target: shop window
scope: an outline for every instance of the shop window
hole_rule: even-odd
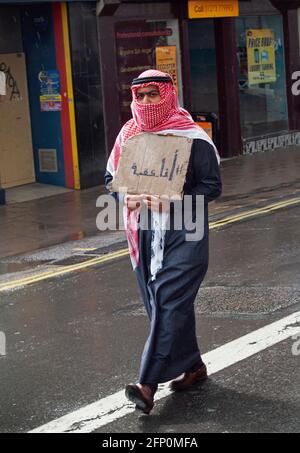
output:
[[[192,112],[212,112],[218,114],[218,100],[217,79],[216,56],[214,26],[213,20],[205,19],[189,21],[189,40],[190,56],[191,78],[191,90]]]
[[[178,21],[174,20],[142,20],[138,21],[122,22],[116,24],[117,65],[118,71],[120,108],[122,125],[131,117],[131,112],[130,108],[131,100],[131,91],[130,89],[132,80],[145,70],[156,68],[169,73],[173,76],[181,104],[182,104],[182,88],[180,58],[180,47],[179,40]]]
[[[271,134],[280,131],[288,130],[288,118],[286,88],[284,54],[283,30],[281,16],[254,16],[237,18],[236,23],[238,71],[238,79],[240,95],[241,118],[242,134],[243,138],[247,138]]]
[[[76,113],[76,128],[80,170],[81,188],[85,188],[99,184],[99,173],[104,172],[106,164],[105,145],[104,126],[102,96],[102,84],[100,74],[99,52],[97,36],[97,23],[95,18],[96,12],[96,5],[91,2],[71,2],[68,6],[70,22],[70,37],[72,61],[72,71]]]

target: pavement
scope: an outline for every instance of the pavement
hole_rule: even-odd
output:
[[[14,256],[60,244],[79,241],[92,237],[96,237],[105,243],[106,232],[97,231],[96,218],[100,210],[96,206],[96,201],[99,195],[105,193],[105,189],[103,185],[80,191],[71,191],[58,188],[59,194],[52,195],[53,190],[43,189],[42,185],[38,183],[37,188],[41,198],[37,198],[36,192],[29,190],[24,186],[12,190],[12,196],[8,195],[8,204],[0,206],[0,259]],[[241,156],[224,160],[220,163],[223,183],[223,194],[218,200],[210,204],[210,216],[222,215],[224,211],[229,212],[246,206],[261,203],[271,198],[278,199],[300,193],[300,146],[286,149]],[[34,193],[31,197],[30,192]]]

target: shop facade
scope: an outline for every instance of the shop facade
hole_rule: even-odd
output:
[[[215,140],[223,158],[296,145],[300,145],[300,97],[293,94],[293,75],[300,70],[299,40],[300,36],[300,0],[216,0],[196,1],[180,0],[141,1],[129,0],[67,1],[63,2],[18,0],[14,3],[0,0],[0,68],[6,75],[7,94],[0,104],[0,187],[8,188],[36,181],[78,189],[102,184],[107,159],[120,128],[130,117],[130,81],[144,70],[155,67],[172,74],[181,104],[192,113],[195,119]]]
[[[102,106],[98,40],[97,35],[96,2],[69,2],[18,1],[14,2],[0,2],[0,69],[6,76],[6,96],[2,97],[0,107],[0,187],[8,188],[36,182],[62,186],[74,189],[78,189],[101,184],[106,160]]]
[[[181,102],[216,140],[222,157],[230,157],[244,153],[251,153],[296,145],[300,145],[300,99],[292,94],[292,74],[300,69],[299,56],[298,19],[300,1],[274,0],[219,1],[215,0],[199,1],[140,2],[119,0],[107,2],[103,0],[98,3],[98,27],[101,57],[101,70],[104,89],[103,94],[106,140],[108,153],[121,126],[130,116],[130,81],[144,70],[154,67],[171,72],[174,77]]]

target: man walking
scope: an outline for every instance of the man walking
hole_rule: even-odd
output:
[[[131,106],[133,118],[126,123],[119,134],[108,162],[105,178],[106,187],[109,188],[117,169],[123,144],[131,137],[144,132],[156,134],[181,136],[192,138],[193,142],[185,183],[183,189],[183,194],[192,196],[194,209],[197,195],[204,197],[204,235],[201,240],[187,241],[185,226],[180,230],[172,228],[161,234],[159,242],[153,229],[139,229],[137,225],[143,216],[149,213],[154,217],[163,214],[163,204],[161,199],[153,194],[127,194],[124,199],[126,210],[126,229],[131,259],[145,307],[150,321],[150,332],[143,351],[138,383],[126,385],[126,397],[136,404],[136,408],[149,415],[154,405],[154,396],[159,383],[171,380],[171,389],[175,391],[187,389],[207,376],[206,367],[201,358],[196,336],[195,323],[194,300],[208,269],[208,203],[221,195],[221,182],[219,170],[219,156],[214,144],[205,132],[195,124],[188,112],[180,108],[174,84],[169,74],[154,70],[148,70],[132,81],[132,102]],[[171,225],[173,225],[172,214],[170,209]]]

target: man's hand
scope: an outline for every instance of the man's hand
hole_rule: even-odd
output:
[[[170,204],[169,200],[160,198],[156,196],[146,195],[148,194],[142,194],[141,196],[144,203],[151,211],[160,213],[169,211]]]
[[[139,195],[126,194],[124,198],[124,204],[132,211],[133,211],[141,207],[142,201],[142,197],[143,196]]]

